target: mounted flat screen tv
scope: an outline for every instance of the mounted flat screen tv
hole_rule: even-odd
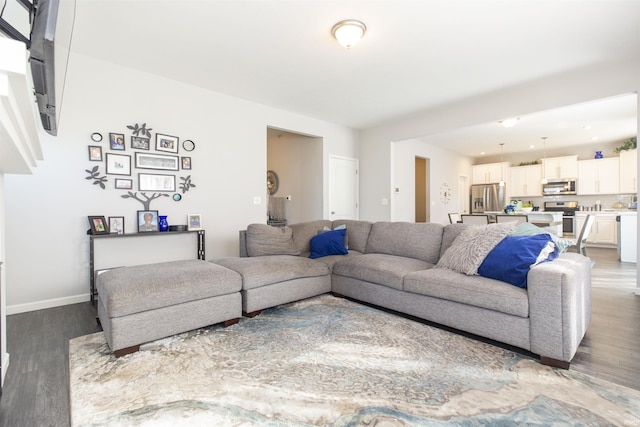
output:
[[[31,16],[30,51],[30,62],[39,112],[43,128],[52,135],[57,135],[56,114],[55,81],[54,42],[59,0],[34,0]]]

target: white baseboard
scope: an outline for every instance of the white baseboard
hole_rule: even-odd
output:
[[[2,358],[2,369],[0,381],[0,389],[3,386],[7,371],[9,364],[10,357],[9,353],[5,353]]]
[[[88,293],[79,295],[54,299],[38,301],[30,303],[11,305],[6,306],[6,314],[9,315],[32,311],[79,303],[90,301],[90,296]]]

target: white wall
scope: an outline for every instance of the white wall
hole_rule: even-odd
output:
[[[457,194],[461,191],[467,193],[468,189],[458,189],[459,176],[469,176],[471,169],[471,158],[460,156],[459,154],[441,147],[436,144],[415,140],[404,141],[391,143],[393,163],[391,167],[392,171],[391,217],[391,221],[415,221],[415,177],[414,164],[416,156],[430,159],[429,175],[428,180],[431,197],[430,222],[445,224],[449,222],[448,213],[462,211]],[[441,196],[443,184],[447,185],[453,193],[449,201],[445,203]]]
[[[207,233],[206,244],[207,258],[238,255],[238,231],[250,223],[266,221],[265,177],[266,171],[266,128],[270,126],[323,136],[322,154],[325,164],[329,154],[357,157],[357,133],[344,127],[237,99],[72,53],[69,60],[58,138],[42,135],[44,158],[32,176],[5,176],[6,202],[6,249],[7,313],[14,313],[87,300],[89,287],[87,215],[125,216],[126,232],[132,232],[137,212],[143,205],[135,200],[121,198],[122,191],[113,189],[113,176],[109,176],[108,190],[102,190],[87,180],[85,170],[99,163],[88,161],[87,146],[91,144],[90,134],[97,131],[106,136],[100,144],[108,152],[108,132],[131,134],[126,125],[146,123],[154,131],[193,140],[197,148],[191,153],[193,168],[190,173],[197,187],[190,190],[179,203],[167,198],[154,200],[150,207],[168,215],[169,224],[185,223],[187,213],[201,213]],[[122,253],[127,264],[148,262],[150,254],[159,253],[157,237],[128,240]],[[327,175],[321,177],[324,188],[323,203],[326,204]],[[254,205],[254,197],[260,197],[262,203]],[[133,154],[128,140],[126,154]]]
[[[640,91],[640,60],[619,63],[597,65],[559,75],[547,77],[540,80],[463,100],[440,109],[422,112],[363,131],[361,135],[360,155],[361,176],[360,207],[361,219],[371,221],[391,219],[391,205],[383,205],[382,200],[392,198],[392,168],[391,143],[433,135],[455,129],[496,120],[501,117],[513,117],[622,94]]]

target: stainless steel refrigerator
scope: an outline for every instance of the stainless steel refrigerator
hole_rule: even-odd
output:
[[[495,211],[502,211],[506,205],[505,194],[506,186],[501,186],[497,183],[493,184],[477,184],[471,186],[470,197],[470,205],[471,213],[481,213]]]

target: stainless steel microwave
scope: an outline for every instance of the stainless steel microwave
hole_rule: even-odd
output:
[[[542,184],[542,190],[544,196],[560,195],[576,195],[576,179],[555,179],[553,180],[549,180],[546,184]]]

